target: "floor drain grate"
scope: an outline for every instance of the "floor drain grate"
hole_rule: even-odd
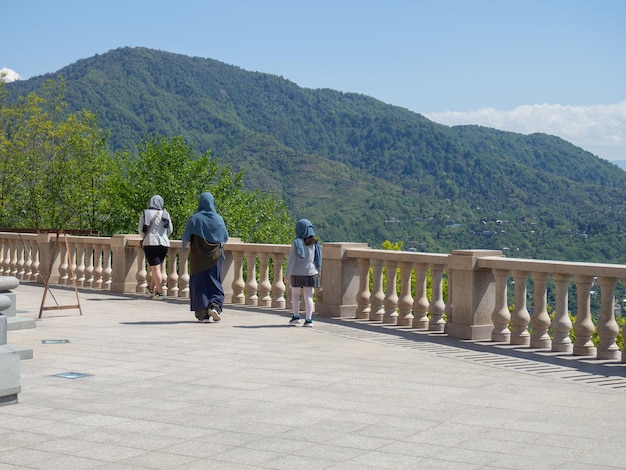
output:
[[[53,375],[53,377],[63,378],[70,379],[77,379],[86,377],[90,377],[93,375],[89,374],[74,372],[64,372],[66,373],[62,373]]]

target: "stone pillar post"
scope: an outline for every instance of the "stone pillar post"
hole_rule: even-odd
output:
[[[323,290],[323,298],[316,306],[315,311],[319,314],[331,317],[355,317],[357,306],[357,295],[359,291],[359,268],[357,259],[349,259],[344,256],[347,248],[368,248],[367,244],[361,243],[324,243],[323,248],[323,260],[321,278],[321,282]]]
[[[2,303],[9,303],[4,308],[0,305],[0,310],[5,317],[12,317],[16,316],[16,294],[10,290],[15,289],[19,286],[19,279],[15,277],[11,276],[0,276],[0,296],[5,298]]]
[[[112,260],[113,267],[111,287],[111,292],[132,293],[136,292],[137,279],[136,275],[140,268],[136,248],[137,247],[128,245],[129,240],[138,238],[138,235],[122,234],[116,234],[111,238]]]
[[[41,276],[39,277],[38,282],[44,284],[45,280],[49,278],[49,284],[59,284],[59,268],[61,261],[60,253],[62,252],[60,245],[63,240],[60,234],[57,244],[57,233],[39,233],[37,236],[37,244],[39,248],[39,272]]]
[[[16,404],[18,400],[18,395],[21,391],[21,377],[20,358],[17,354],[0,353],[0,405]]]
[[[0,346],[7,344],[8,338],[7,340],[8,325],[6,316],[0,313]],[[9,306],[10,301],[4,297],[6,296],[0,295],[0,311],[4,305]]]
[[[477,262],[480,257],[489,256],[502,256],[502,252],[498,250],[454,250],[450,256],[447,268],[449,275],[453,275],[454,283],[452,305],[453,313],[451,322],[447,324],[446,331],[450,337],[472,340],[490,340],[493,327],[491,317],[495,304],[495,281],[490,269],[481,269],[477,267]]]
[[[0,293],[0,405],[4,405],[17,403],[18,395],[21,391],[21,379],[20,358],[20,354],[14,354],[10,348],[5,350],[7,342],[7,329],[8,331],[7,318],[1,312],[9,308],[12,302],[10,298]],[[9,277],[9,279],[18,279]]]

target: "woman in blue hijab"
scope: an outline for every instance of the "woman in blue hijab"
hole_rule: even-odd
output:
[[[220,321],[224,300],[224,293],[221,274],[223,255],[223,245],[228,239],[228,233],[223,218],[216,212],[213,194],[204,191],[199,198],[198,210],[188,218],[185,230],[181,238],[183,251],[190,244],[189,260],[190,278],[190,307],[199,321],[207,321],[211,318],[215,321]]]
[[[296,224],[295,230],[296,236],[292,244],[285,273],[285,282],[291,282],[293,314],[289,324],[296,325],[300,324],[300,296],[301,292],[305,305],[305,322],[303,326],[308,327],[312,326],[312,314],[314,309],[313,294],[314,288],[320,287],[320,275],[322,263],[322,251],[315,234],[313,226],[308,219],[299,219]]]

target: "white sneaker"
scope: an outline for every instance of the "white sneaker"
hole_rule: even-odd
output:
[[[221,320],[221,318],[220,314],[216,308],[215,307],[211,307],[208,312],[212,319],[216,322]]]

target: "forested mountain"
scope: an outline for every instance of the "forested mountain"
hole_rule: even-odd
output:
[[[134,149],[145,135],[182,136],[200,153],[208,149],[223,162],[245,170],[249,188],[271,190],[283,196],[295,217],[310,217],[324,241],[368,242],[374,248],[387,239],[421,251],[448,252],[453,249],[498,248],[511,256],[620,263],[626,262],[624,218],[626,211],[626,171],[557,137],[541,134],[525,135],[475,126],[449,127],[432,122],[421,115],[363,95],[324,89],[307,89],[279,76],[247,71],[218,61],[141,48],[121,48],[74,63],[54,73],[6,85],[12,97],[38,90],[45,80],[64,77],[69,111],[88,109],[98,114],[100,125],[111,131],[110,142],[113,150]]]

